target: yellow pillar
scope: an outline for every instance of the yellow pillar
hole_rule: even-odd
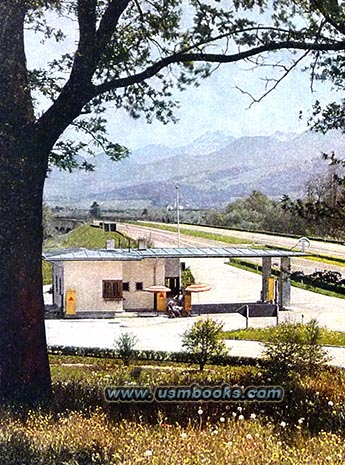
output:
[[[76,291],[73,289],[69,289],[67,290],[66,291],[66,304],[65,302],[66,315],[75,315],[76,313]]]
[[[191,292],[186,291],[184,297],[184,309],[188,314],[189,312],[190,314],[192,305],[191,300]]]
[[[161,292],[157,293],[157,310],[160,311],[166,311],[166,292]]]
[[[267,301],[270,302],[274,302],[275,296],[275,278],[271,276],[268,279]]]

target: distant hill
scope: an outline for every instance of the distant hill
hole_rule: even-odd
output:
[[[277,133],[271,136],[260,136],[235,138],[222,132],[209,132],[188,145],[173,148],[162,145],[150,145],[134,151],[126,160],[114,163],[103,153],[94,158],[95,172],[89,173],[80,171],[70,174],[53,169],[46,183],[45,198],[52,204],[80,203],[87,204],[95,200],[100,202],[107,201],[107,205],[113,201],[138,201],[157,206],[164,206],[173,202],[176,182],[180,186],[182,202],[196,208],[203,208],[223,205],[236,198],[249,195],[254,188],[270,196],[279,197],[285,194],[295,197],[301,195],[306,181],[312,174],[324,169],[325,164],[321,162],[321,152],[330,152],[343,153],[345,138],[341,133],[332,131],[324,135],[308,132],[301,134],[291,134]]]

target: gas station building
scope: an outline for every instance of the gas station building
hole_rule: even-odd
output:
[[[290,287],[291,258],[305,256],[305,253],[286,250],[264,249],[232,247],[212,247],[115,249],[112,244],[107,244],[107,249],[92,249],[80,248],[59,250],[45,253],[44,258],[53,264],[53,305],[64,316],[73,318],[100,317],[113,317],[118,313],[126,311],[151,311],[154,307],[164,312],[166,303],[166,293],[161,293],[156,296],[144,290],[151,286],[169,286],[175,293],[181,271],[181,263],[187,258],[223,258],[228,260],[246,258],[262,259],[262,280],[261,303],[276,303],[281,310],[290,307],[291,285]],[[278,280],[272,276],[272,262],[280,259]]]

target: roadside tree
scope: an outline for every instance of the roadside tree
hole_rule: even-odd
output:
[[[228,351],[222,338],[223,323],[218,323],[210,318],[205,319],[207,320],[197,320],[190,329],[185,331],[182,341],[182,346],[191,356],[193,361],[195,361],[199,366],[201,372],[207,363],[215,356],[226,355]]]
[[[91,204],[90,209],[90,213],[91,217],[97,219],[101,218],[101,209],[99,204],[97,204],[99,203],[95,201]]]
[[[43,188],[49,164],[70,170],[77,167],[92,169],[89,156],[76,158],[77,153],[91,155],[94,150],[102,150],[116,161],[128,155],[127,148],[108,140],[104,112],[109,102],[116,108],[124,108],[134,119],[144,114],[149,122],[156,118],[164,123],[174,120],[175,102],[172,95],[173,89],[184,89],[208,76],[219,63],[230,63],[242,60],[254,60],[254,66],[275,65],[265,93],[273,90],[286,75],[309,56],[313,62],[307,61],[313,77],[319,64],[330,70],[326,57],[331,56],[340,66],[345,45],[345,8],[334,1],[288,1],[238,0],[227,3],[192,0],[1,0],[0,5],[0,274],[0,397],[5,400],[36,401],[51,396],[51,385],[45,335],[41,261],[42,243],[42,204]],[[42,56],[49,57],[47,66],[43,69],[28,68],[25,49],[28,29],[42,36]],[[54,26],[58,19],[69,21],[78,32],[74,50],[67,47],[61,55],[50,56],[49,39],[64,43],[64,31]],[[75,136],[68,138],[66,128],[74,129]],[[280,50],[294,52],[276,56],[272,53]]]

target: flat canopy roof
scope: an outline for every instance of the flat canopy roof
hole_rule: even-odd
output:
[[[140,260],[148,258],[242,258],[255,258],[270,257],[274,258],[285,257],[293,257],[306,256],[307,254],[300,252],[295,252],[288,250],[227,247],[222,248],[218,247],[198,248],[194,246],[189,248],[159,248],[137,249],[88,249],[84,248],[66,249],[43,253],[43,257],[48,261],[122,261]]]

